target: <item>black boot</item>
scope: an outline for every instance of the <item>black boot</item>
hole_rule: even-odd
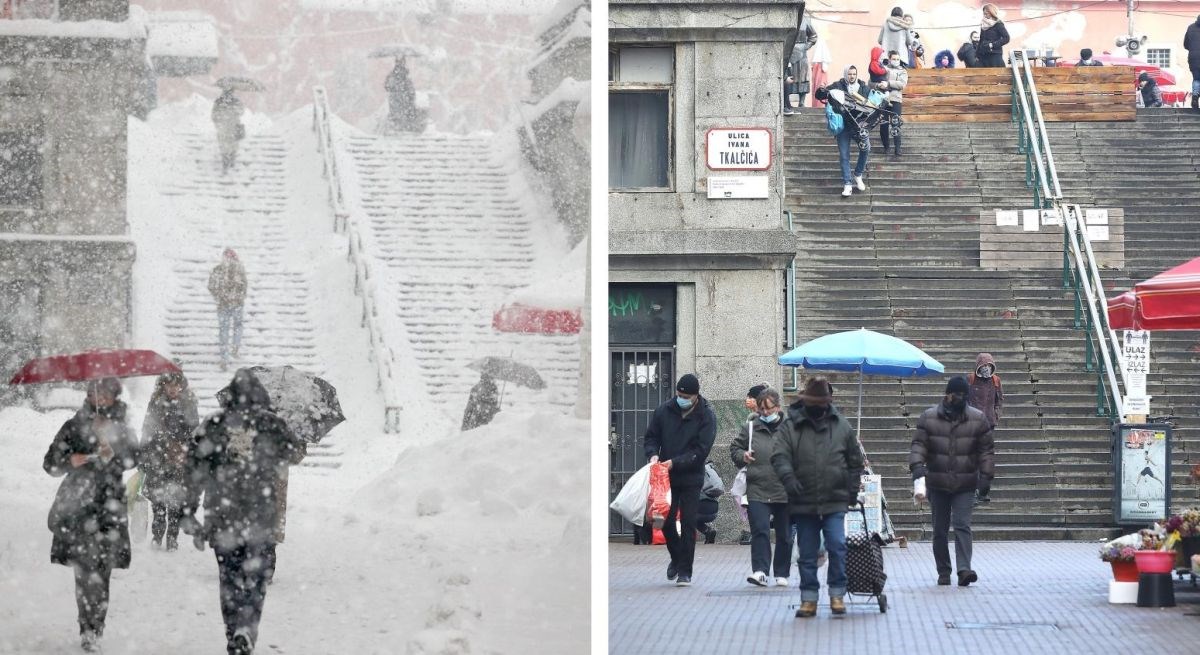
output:
[[[901,155],[901,137],[898,133],[894,138],[895,143],[894,156],[895,158],[899,158]]]

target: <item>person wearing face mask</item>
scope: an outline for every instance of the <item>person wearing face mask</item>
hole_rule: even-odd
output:
[[[891,50],[888,54],[887,65],[887,73],[885,79],[877,83],[876,87],[885,93],[887,100],[888,119],[880,123],[880,136],[884,154],[889,150],[889,136],[894,140],[894,157],[901,157],[901,137],[902,93],[908,82],[908,74],[903,65],[899,53]]]
[[[837,111],[845,116],[844,127],[835,137],[838,146],[843,185],[842,197],[850,197],[855,186],[859,191],[866,191],[867,188],[862,176],[866,170],[870,149],[869,141],[862,139],[858,123],[849,113],[853,111],[844,103],[839,106],[834,102]],[[868,84],[859,80],[857,67],[851,65],[846,67],[842,79],[816,91],[815,96],[819,101],[828,101],[830,97],[829,92],[833,90],[840,90],[848,96],[855,94],[865,97],[868,93]],[[859,154],[852,175],[849,160],[851,142],[857,142],[859,146]]]
[[[126,404],[118,400],[122,384],[114,377],[89,382],[84,405],[59,430],[44,457],[43,469],[52,476],[66,476],[51,507],[47,522],[52,534],[51,562],[74,568],[75,592],[82,649],[87,652],[98,652],[100,639],[105,629],[112,569],[130,568],[131,550],[123,472],[138,465],[138,438],[126,421]]]
[[[676,395],[655,410],[644,436],[644,453],[651,464],[662,462],[668,469],[671,487],[671,504],[664,521],[663,532],[671,559],[666,577],[680,586],[690,586],[692,578],[696,536],[696,523],[699,499],[704,479],[704,466],[715,440],[716,430],[716,416],[707,400],[700,395],[699,379],[694,374],[684,374],[677,382]],[[681,523],[677,530],[676,521]]]
[[[979,32],[973,30],[970,34],[968,42],[963,43],[957,53],[959,60],[963,62],[964,66],[968,68],[979,67],[978,57],[979,37]]]
[[[768,573],[773,572],[775,586],[787,587],[790,572],[791,536],[788,507],[788,494],[770,462],[784,423],[780,395],[775,389],[765,388],[757,396],[757,417],[749,434],[742,432],[729,445],[730,456],[736,466],[746,466],[746,483],[749,502],[748,511],[751,529],[751,573],[746,582],[759,586],[768,586]],[[775,532],[775,550],[773,560],[769,534],[773,528]]]
[[[1163,103],[1162,92],[1156,81],[1146,72],[1141,72],[1136,80],[1140,94],[1139,97],[1140,102],[1139,106],[1150,108],[1159,108],[1163,107]]]
[[[932,511],[933,549],[938,576],[937,585],[950,585],[951,566],[948,547],[948,529],[954,525],[958,586],[966,587],[979,579],[972,567],[972,545],[971,518],[976,491],[986,497],[994,475],[994,443],[991,424],[982,412],[967,404],[970,386],[965,378],[957,375],[948,382],[942,402],[925,410],[919,417],[909,456],[909,464],[917,500],[926,500],[919,491],[924,490]]]
[[[814,377],[807,381],[797,401],[789,405],[770,462],[788,494],[790,520],[797,529],[800,554],[799,562],[801,601],[796,618],[807,618],[815,615],[820,592],[817,563],[820,541],[823,534],[828,560],[827,583],[832,614],[846,614],[844,598],[847,588],[845,517],[849,505],[856,503],[864,467],[864,458],[853,428],[833,405],[832,385],[823,377]]]

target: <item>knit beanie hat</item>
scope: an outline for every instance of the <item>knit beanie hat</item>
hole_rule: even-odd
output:
[[[690,395],[694,395],[699,394],[700,387],[698,379],[695,375],[688,373],[679,378],[676,388],[677,391]]]
[[[955,376],[949,380],[945,390],[946,394],[958,393],[965,394],[969,394],[969,385],[965,378],[961,376]]]

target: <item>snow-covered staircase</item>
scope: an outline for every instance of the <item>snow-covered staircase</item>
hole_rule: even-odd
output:
[[[535,392],[509,384],[504,387],[503,406],[529,408],[542,402],[566,408],[574,404],[579,366],[578,337],[501,333],[492,328],[492,314],[511,291],[534,282],[534,268],[542,227],[531,216],[513,160],[498,153],[494,138],[486,136],[412,135],[385,137],[351,134],[338,136],[338,149],[348,157],[357,182],[345,199],[370,233],[368,254],[385,266],[384,292],[390,295],[421,371],[411,382],[423,384],[432,397],[446,402],[446,411],[460,411],[469,391],[480,376],[466,366],[484,355],[508,356],[537,368],[548,389]]]
[[[315,326],[309,307],[311,301],[309,272],[295,269],[283,256],[291,240],[303,235],[288,225],[288,190],[285,167],[286,144],[278,133],[252,134],[242,141],[236,167],[226,175],[222,173],[212,133],[181,133],[183,160],[171,168],[179,172],[158,191],[174,200],[172,220],[185,221],[194,240],[187,251],[178,252],[172,263],[176,288],[168,303],[164,326],[172,357],[180,359],[204,414],[218,408],[214,394],[229,381],[237,367],[257,365],[290,365],[320,376],[324,370],[316,347]],[[244,330],[240,354],[227,371],[221,371],[217,334],[216,304],[207,291],[208,275],[227,246],[236,250],[246,270],[248,291],[243,320]],[[341,449],[332,438],[310,448],[303,467],[338,468]]]

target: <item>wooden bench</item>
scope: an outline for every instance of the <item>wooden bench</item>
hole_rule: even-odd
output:
[[[908,122],[1004,122],[1012,119],[1012,74],[1008,68],[957,68],[953,69],[918,69],[909,71],[909,83],[904,92],[903,121]],[[1034,78],[1043,115],[1046,121],[1132,121],[1136,119],[1136,74],[1130,66],[1103,66],[1099,67],[1034,67]]]
[[[1039,218],[1039,229],[1035,231],[1024,231],[1022,216],[1023,208],[1017,208],[1018,221],[1016,226],[997,226],[997,209],[981,210],[979,223],[980,235],[980,268],[984,270],[1036,270],[1061,269],[1063,260],[1063,225],[1043,225]],[[1101,269],[1124,269],[1124,221],[1123,208],[1108,208],[1107,239],[1092,238],[1091,247]],[[1086,212],[1094,207],[1081,208]]]

